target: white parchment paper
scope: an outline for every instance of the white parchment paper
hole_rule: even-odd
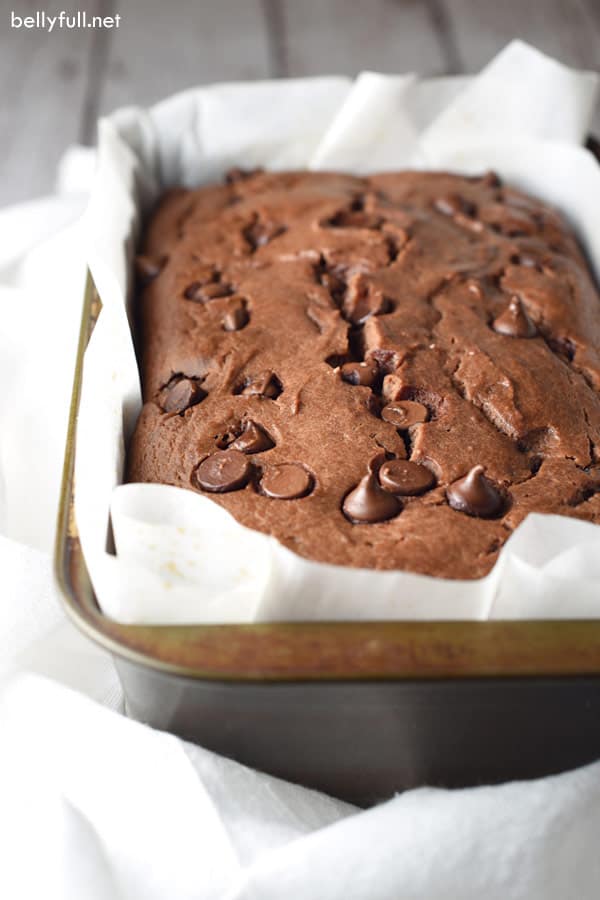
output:
[[[355,81],[336,77],[211,86],[179,94],[148,110],[125,109],[100,122],[98,168],[86,217],[90,268],[104,306],[86,354],[76,456],[76,516],[86,559],[103,612],[121,621],[143,623],[245,622],[258,620],[585,617],[600,614],[600,530],[592,524],[555,516],[532,515],[512,534],[490,576],[476,581],[452,581],[398,572],[376,572],[319,564],[302,559],[267,536],[246,529],[210,499],[190,491],[162,485],[121,485],[125,446],[140,408],[140,388],[128,316],[128,274],[143,215],[165,187],[176,184],[197,185],[221,178],[229,167],[336,169],[359,173],[407,168],[444,169],[473,174],[493,167],[506,180],[560,207],[579,234],[597,274],[600,267],[600,166],[581,144],[587,132],[596,96],[597,76],[568,69],[517,40],[508,46],[477,77],[422,80],[413,75],[389,76],[363,72]]]

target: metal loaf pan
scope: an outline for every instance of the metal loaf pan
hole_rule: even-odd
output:
[[[92,282],[88,277],[72,398],[56,544],[56,571],[67,612],[79,628],[113,655],[125,695],[127,712],[131,717],[174,733],[248,765],[364,806],[416,785],[462,786],[541,776],[589,762],[600,755],[600,621],[323,622],[236,625],[142,626],[120,624],[101,614],[86,570],[73,511],[75,442],[84,351],[101,306]]]

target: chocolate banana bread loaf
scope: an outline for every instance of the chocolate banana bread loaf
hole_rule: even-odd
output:
[[[144,404],[129,451],[128,480],[171,484],[198,491],[225,507],[240,523],[271,535],[303,557],[339,565],[404,570],[451,578],[477,578],[487,573],[513,530],[531,510],[600,521],[600,300],[581,252],[558,212],[505,184],[493,173],[471,178],[444,173],[405,172],[361,178],[333,173],[233,171],[223,185],[167,192],[150,220],[138,259],[140,344]]]

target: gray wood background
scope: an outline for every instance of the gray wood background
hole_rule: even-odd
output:
[[[0,160],[0,206],[52,191],[56,165],[64,148],[75,142],[93,145],[97,116],[125,104],[148,104],[182,88],[211,81],[337,73],[353,74],[365,68],[388,72],[418,71],[424,74],[474,72],[510,39],[518,35],[572,66],[594,68],[600,67],[600,0],[195,0],[79,0],[71,5],[63,0],[0,0],[0,133],[3,139]],[[10,10],[25,16],[40,8],[53,15],[62,8],[87,10],[88,15],[122,15],[119,30],[12,30]]]

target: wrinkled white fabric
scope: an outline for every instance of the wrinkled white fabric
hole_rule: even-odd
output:
[[[530,782],[452,791],[426,788],[410,791],[366,812],[253,771],[109,711],[78,694],[36,676],[22,676],[0,694],[0,845],[4,851],[0,871],[0,896],[18,900],[117,900],[308,900],[417,900],[594,900],[600,881],[597,835],[600,827],[600,763],[560,776]]]

